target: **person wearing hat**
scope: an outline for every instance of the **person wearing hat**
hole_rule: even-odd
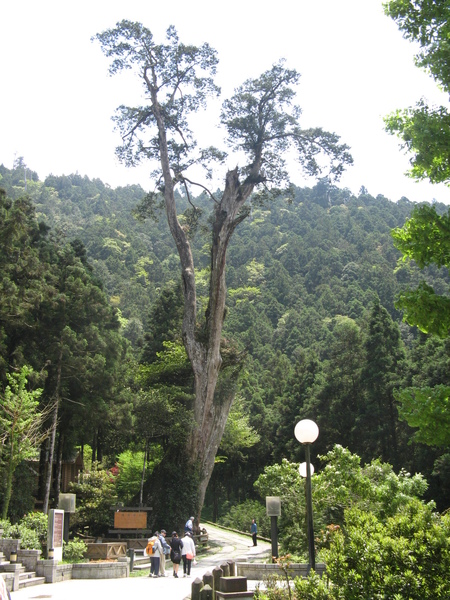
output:
[[[162,550],[160,558],[159,575],[166,578],[165,567],[165,563],[166,559],[165,555],[170,553],[171,548],[165,539],[166,535],[166,531],[162,528],[158,538],[162,548]]]
[[[178,579],[178,571],[181,560],[181,554],[183,546],[183,542],[178,536],[177,532],[173,530],[170,544],[171,550],[170,555],[173,565],[173,576]]]

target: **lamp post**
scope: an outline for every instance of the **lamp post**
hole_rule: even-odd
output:
[[[314,538],[312,502],[311,479],[312,472],[310,458],[310,446],[317,438],[319,433],[319,429],[317,425],[313,420],[305,419],[298,422],[294,430],[294,435],[299,442],[305,446],[306,470],[306,498],[307,520],[307,534],[309,554],[309,568],[315,570],[315,561]],[[300,474],[302,475],[303,469],[300,467]]]

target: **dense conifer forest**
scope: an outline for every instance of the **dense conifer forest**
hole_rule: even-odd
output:
[[[253,485],[265,467],[283,460],[302,461],[302,449],[292,434],[297,420],[312,417],[321,429],[313,450],[317,470],[321,468],[318,458],[340,443],[367,463],[376,457],[391,464],[396,472],[422,473],[429,485],[424,498],[434,499],[441,511],[450,505],[450,456],[448,447],[417,442],[416,433],[402,418],[396,391],[414,385],[422,387],[450,384],[450,341],[419,332],[405,323],[395,305],[398,292],[425,279],[437,292],[445,293],[449,285],[449,271],[432,267],[421,270],[412,263],[398,261],[401,256],[392,243],[391,229],[404,225],[414,205],[405,198],[393,201],[362,188],[357,197],[322,180],[311,188],[296,188],[294,200],[252,205],[249,217],[238,226],[228,250],[227,279],[228,294],[223,351],[225,369],[240,370],[239,385],[206,496],[204,515],[217,520],[245,498],[260,499]],[[41,447],[39,489],[32,492],[45,503],[46,493],[50,504],[58,493],[57,486],[46,490],[46,463],[53,442],[53,461],[73,455],[77,448],[92,447],[93,458],[113,468],[123,453],[147,453],[148,477],[164,451],[172,452],[188,427],[192,377],[180,335],[182,312],[179,260],[162,211],[142,220],[144,191],[139,185],[113,189],[101,181],[77,175],[49,176],[43,181],[19,159],[12,170],[0,165],[1,203],[0,241],[1,245],[0,379],[4,387],[8,373],[29,364],[34,370],[34,386],[44,388],[40,403],[58,409],[47,418],[57,426]],[[194,223],[189,220],[188,198],[179,195],[196,256],[198,289],[207,291],[209,256],[207,232],[209,201],[206,195],[194,199],[202,214]],[[19,501],[30,475],[19,465],[15,472],[13,512],[25,510],[26,499]],[[181,485],[175,454],[172,477]],[[223,393],[230,381],[224,375],[217,393]],[[436,203],[438,214],[448,208]]]

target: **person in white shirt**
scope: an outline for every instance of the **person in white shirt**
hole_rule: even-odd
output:
[[[183,545],[182,551],[183,569],[184,577],[190,577],[191,572],[191,568],[192,562],[196,554],[195,544],[191,533],[187,531],[182,539]]]

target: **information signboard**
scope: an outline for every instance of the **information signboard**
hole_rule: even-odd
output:
[[[114,513],[114,529],[147,529],[147,512],[142,512],[118,511]]]

